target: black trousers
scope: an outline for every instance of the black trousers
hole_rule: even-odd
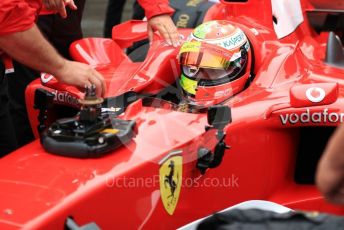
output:
[[[108,0],[108,5],[106,11],[105,21],[104,28],[104,37],[109,38],[113,37],[112,36],[112,27],[120,23],[121,22],[122,14],[126,0]]]
[[[58,14],[47,15],[43,15],[39,16],[37,23],[38,27],[47,39],[57,50],[61,55],[70,60],[69,49],[70,44],[74,41],[82,38],[81,20],[86,0],[76,0],[75,2],[79,10],[74,11],[67,8],[67,15],[68,15],[66,19],[61,18]]]
[[[18,147],[14,130],[14,128],[11,121],[11,117],[9,111],[8,105],[7,84],[7,80],[4,75],[5,75],[5,69],[3,64],[1,60],[0,61],[0,157],[1,157],[12,151]]]
[[[18,147],[26,144],[32,141],[34,138],[28,118],[25,102],[25,90],[28,84],[40,76],[40,73],[25,66],[15,61],[14,62],[14,68],[15,72],[10,74],[6,75],[7,80],[9,104],[8,108],[10,113],[13,126],[15,133],[14,139],[10,142],[16,142]],[[69,47],[72,42],[78,39],[82,38],[81,21],[83,11],[85,3],[85,0],[77,0],[76,3],[78,7],[78,11],[72,11],[67,9],[68,18],[62,19],[58,14],[52,15],[43,15],[39,17],[37,24],[43,34],[57,50],[60,54],[66,58],[70,59],[69,51]],[[0,141],[5,140],[0,135]],[[11,149],[14,150],[15,146]]]
[[[143,8],[139,5],[137,1],[135,1],[133,7],[134,12],[133,10],[132,20],[133,19],[138,20],[142,20],[145,16],[145,12]]]
[[[105,21],[104,28],[104,37],[109,38],[113,37],[112,36],[112,27],[121,23],[121,20],[124,7],[126,0],[108,0],[108,5],[106,11]],[[144,18],[144,11],[140,5],[135,0],[133,7],[133,12],[132,19],[140,20]]]

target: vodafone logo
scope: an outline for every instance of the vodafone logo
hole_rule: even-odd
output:
[[[318,103],[324,100],[324,99],[326,95],[325,90],[319,87],[312,87],[308,89],[307,88],[306,94],[306,98],[307,96],[308,100],[314,103]]]
[[[77,107],[79,106],[79,102],[77,97],[74,96],[67,92],[61,92],[56,90],[52,92],[55,95],[54,100],[56,102],[60,104],[74,106],[72,107]]]
[[[52,75],[45,73],[41,73],[41,80],[43,83],[47,83],[54,78]]]

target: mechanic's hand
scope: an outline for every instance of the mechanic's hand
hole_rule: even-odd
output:
[[[169,15],[165,14],[161,15],[158,15],[153,17],[148,20],[148,36],[151,43],[153,40],[153,33],[155,30],[159,31],[159,32],[167,42],[170,45],[174,45],[172,46],[176,47],[181,44],[180,43],[178,31],[174,23]]]
[[[62,83],[76,86],[79,88],[84,90],[86,86],[90,87],[93,83],[96,87],[96,93],[98,97],[104,96],[106,92],[106,87],[104,79],[102,75],[97,71],[90,66],[86,64],[72,61],[68,61],[66,60],[63,66],[54,76]]]
[[[77,6],[75,5],[74,0],[43,0],[43,3],[47,10],[53,10],[58,12],[61,16],[61,17],[65,18],[67,17],[66,6],[73,10],[77,10]]]
[[[331,138],[320,161],[317,170],[316,181],[319,189],[328,200],[334,203],[340,204],[344,204],[344,141],[343,143],[344,135],[344,125],[341,125],[336,131]]]

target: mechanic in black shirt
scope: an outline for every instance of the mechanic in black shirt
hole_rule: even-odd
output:
[[[45,37],[63,57],[70,60],[69,49],[70,44],[74,41],[82,38],[81,22],[83,11],[85,4],[85,0],[74,0],[77,9],[66,8],[62,7],[60,11],[50,11],[48,10],[57,8],[51,5],[55,0],[42,1],[47,5],[43,5],[43,9],[41,11],[36,24]],[[34,138],[27,114],[25,103],[25,90],[28,84],[40,76],[40,72],[32,69],[16,61],[13,61],[14,72],[6,74],[8,82],[9,110],[15,131],[18,147],[22,146],[34,140]],[[64,16],[64,9],[66,13]]]
[[[4,51],[10,56],[38,70],[49,72],[55,76],[62,83],[74,85],[78,87],[82,87],[93,84],[97,85],[97,93],[99,97],[105,94],[105,82],[102,76],[95,70],[88,65],[77,62],[69,61],[59,55],[56,51],[47,41],[42,35],[35,24],[35,20],[38,12],[41,6],[42,0],[0,0],[0,50]],[[1,60],[0,63],[0,131],[0,157],[14,150],[17,146],[16,139],[14,134],[8,109],[7,84],[4,74],[5,69]],[[67,3],[63,0],[57,0],[62,2]]]
[[[15,61],[13,62],[14,72],[8,74],[5,79],[3,75],[4,71],[4,67],[1,63],[0,69],[1,73],[0,80],[1,105],[4,105],[0,113],[4,121],[3,135],[0,134],[0,141],[5,140],[3,146],[0,142],[0,156],[12,151],[16,148],[26,144],[34,139],[27,114],[25,103],[25,89],[30,82],[40,76],[38,72],[23,65]],[[57,14],[40,15],[37,23],[46,38],[53,44],[60,54],[69,60],[69,47],[72,42],[78,39],[82,38],[81,25],[81,21],[85,0],[45,0],[43,2],[47,10],[55,10]],[[173,13],[173,9],[169,7],[167,0],[160,0],[153,3],[146,0],[141,0],[141,4],[145,5],[149,18],[149,31],[158,30],[168,42],[176,46],[178,43],[179,37],[175,26],[169,14]],[[98,84],[97,91],[104,92],[104,82],[102,82],[102,86]],[[75,68],[81,67],[84,64],[78,64]],[[19,0],[6,0],[8,1],[19,2]],[[7,108],[7,102],[9,98],[9,108]],[[98,78],[102,78],[96,71]],[[14,126],[11,126],[10,121],[11,119]],[[150,39],[153,33],[149,33]],[[43,65],[41,62],[35,65]],[[82,73],[79,78],[83,78]],[[76,85],[77,81],[72,83]]]
[[[74,0],[77,10],[74,10],[68,7],[64,8],[67,14],[62,16],[62,12],[58,13],[53,11],[48,11],[50,6],[44,5],[36,24],[43,34],[55,48],[64,58],[71,59],[69,52],[69,46],[74,41],[82,38],[81,21],[83,11],[85,4],[85,0]],[[8,81],[9,110],[17,138],[18,147],[22,146],[34,140],[34,138],[28,118],[25,103],[25,90],[28,84],[40,76],[40,72],[27,67],[17,61],[13,61],[14,72],[6,74]],[[50,3],[49,1],[45,1],[46,5]]]

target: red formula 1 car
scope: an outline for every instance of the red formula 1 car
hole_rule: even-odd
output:
[[[88,38],[75,42],[71,48],[71,54],[77,60],[94,66],[106,78],[108,89],[104,101],[94,97],[92,88],[87,88],[86,96],[76,88],[59,84],[51,75],[45,74],[27,88],[26,99],[29,115],[36,137],[40,139],[4,157],[0,162],[0,229],[56,229],[92,223],[102,229],[125,228],[135,228],[174,229],[215,212],[248,200],[265,200],[275,202],[292,209],[313,210],[343,215],[344,208],[328,204],[314,185],[314,175],[317,163],[326,144],[335,127],[344,119],[344,105],[342,88],[344,76],[344,61],[343,48],[338,37],[328,31],[341,31],[343,19],[341,1],[334,1],[329,10],[324,10],[323,1],[310,2],[306,0],[296,1],[292,7],[286,1],[264,0],[236,0],[217,3],[208,10],[204,20],[225,20],[239,28],[245,33],[250,44],[250,74],[241,90],[226,100],[202,107],[181,104],[178,95],[181,70],[177,57],[181,49],[169,46],[160,41],[158,33],[144,60],[134,60],[147,46],[137,48],[129,56],[123,51],[134,43],[147,38],[145,22],[128,22],[113,28],[113,39]],[[191,34],[192,29],[180,29],[180,33],[186,38]],[[181,19],[186,20],[185,14]]]

